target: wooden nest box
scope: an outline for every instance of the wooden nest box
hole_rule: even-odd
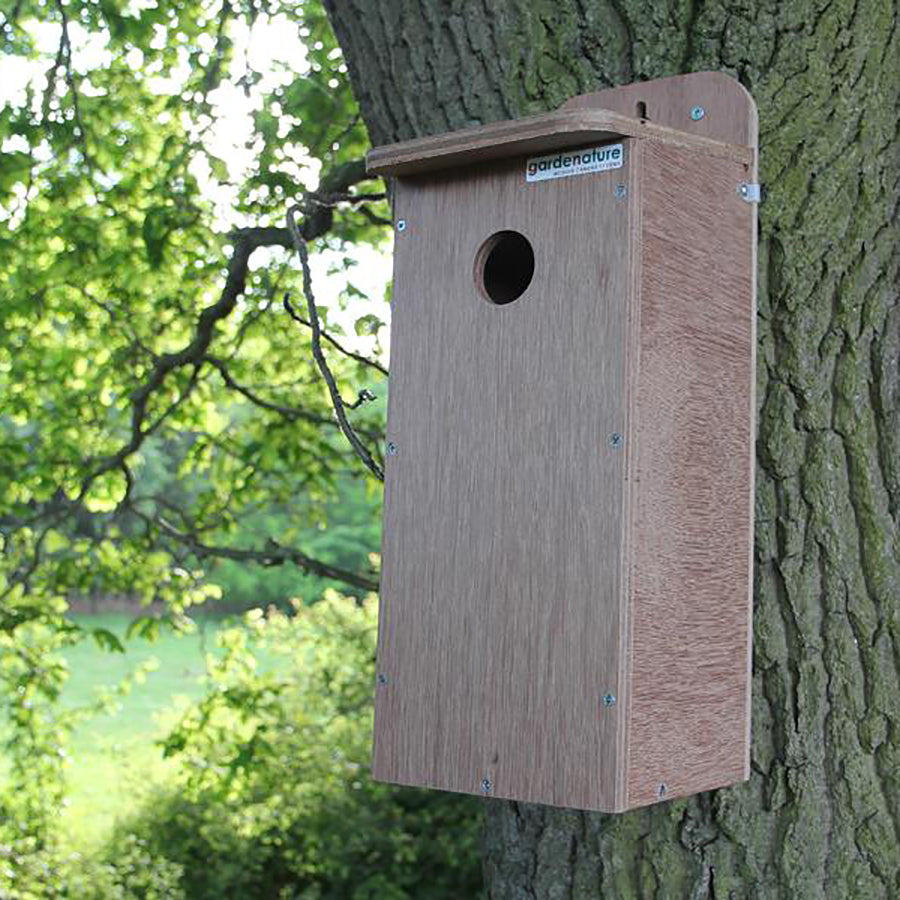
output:
[[[740,782],[749,774],[749,742],[755,345],[756,111],[749,93],[725,74],[699,73],[576,96],[557,112],[376,148],[369,155],[369,171],[394,178],[395,250],[381,598],[373,774],[381,780],[576,808],[617,811]]]

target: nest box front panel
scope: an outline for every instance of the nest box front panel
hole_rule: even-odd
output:
[[[396,232],[382,580],[373,774],[382,780],[575,807],[611,810],[621,805],[624,789],[623,703],[617,703],[626,641],[621,589],[626,417],[626,374],[635,208],[631,140],[624,140],[618,169],[527,182],[525,157],[397,180],[395,202]]]

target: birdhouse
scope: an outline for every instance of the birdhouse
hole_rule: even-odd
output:
[[[725,74],[697,73],[577,96],[553,113],[375,148],[368,157],[369,172],[393,177],[395,238],[380,625],[378,642],[373,775],[380,780],[584,809],[618,811],[743,781],[749,771],[756,229],[756,111],[749,93]]]

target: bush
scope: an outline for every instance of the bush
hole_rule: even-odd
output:
[[[40,847],[33,838],[24,838],[0,845],[0,896],[6,900],[183,900],[185,895],[181,887],[183,873],[180,865],[167,859],[154,856],[143,841],[134,835],[123,835],[113,859],[103,862],[83,857],[76,853],[65,854],[54,847]]]
[[[296,607],[296,615],[250,613],[242,626],[228,629],[218,635],[222,654],[209,659],[210,690],[205,698],[184,717],[165,743],[167,753],[177,755],[183,763],[181,780],[149,802],[133,820],[119,827],[104,856],[109,863],[122,857],[123,848],[136,845],[181,871],[180,888],[190,900],[219,900],[223,898],[303,898],[307,900],[401,900],[424,897],[436,900],[478,897],[481,881],[477,844],[481,803],[476,798],[377,784],[369,778],[375,621],[372,600],[365,607],[333,593],[313,607]],[[257,660],[262,656],[276,661],[264,671]]]

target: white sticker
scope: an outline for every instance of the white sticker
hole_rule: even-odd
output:
[[[545,156],[528,159],[526,165],[526,182],[535,182],[614,169],[622,167],[624,160],[624,146],[620,144],[606,145],[574,151],[564,151]]]

